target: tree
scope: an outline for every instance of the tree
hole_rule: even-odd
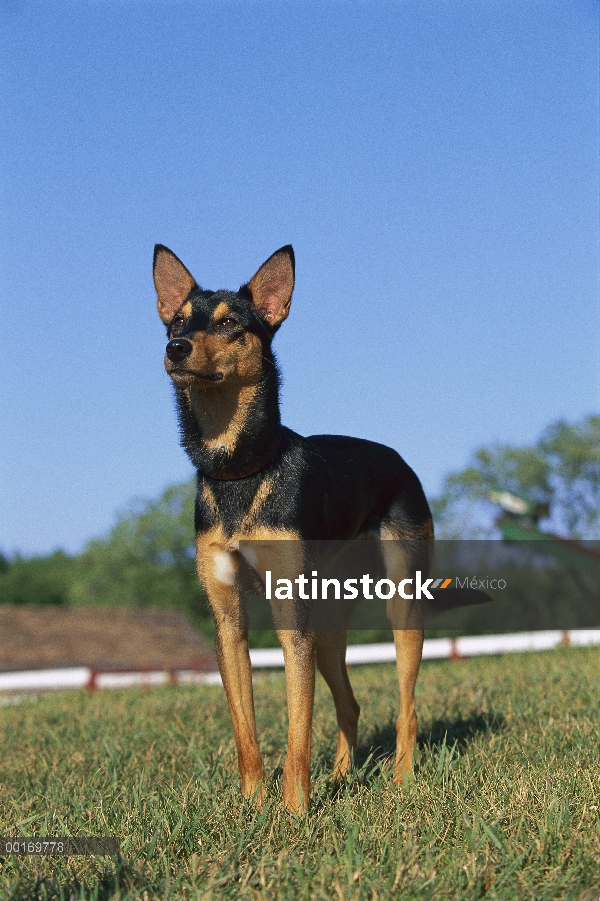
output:
[[[106,537],[90,541],[80,555],[70,556],[59,550],[48,556],[25,559],[17,556],[10,560],[0,555],[0,603],[17,604],[38,604],[148,606],[174,607],[181,610],[209,635],[214,627],[195,569],[194,519],[195,479],[166,489],[157,500],[136,502],[122,515]]]
[[[17,605],[33,603],[41,605],[50,604],[65,604],[68,600],[69,585],[72,577],[72,558],[60,550],[44,557],[36,557],[27,559],[17,556],[10,560],[0,554],[0,603]]]
[[[462,471],[448,475],[444,481],[442,493],[432,504],[437,536],[441,538],[480,538],[496,536],[495,521],[499,510],[490,500],[491,491],[505,490],[547,507],[547,514],[540,523],[540,527],[565,537],[579,539],[600,539],[600,416],[590,416],[579,423],[569,424],[561,419],[548,427],[533,447],[517,447],[509,445],[498,445],[476,451],[470,465]]]
[[[69,591],[69,602],[76,604],[108,604],[118,606],[167,606],[179,608],[204,627],[210,619],[204,594],[199,583],[195,568],[194,517],[195,479],[185,483],[168,487],[157,500],[138,502],[122,515],[107,537],[91,541],[74,561],[73,579]]]

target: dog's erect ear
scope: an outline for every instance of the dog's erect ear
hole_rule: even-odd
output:
[[[168,326],[171,322],[175,314],[181,307],[191,291],[196,285],[194,278],[176,255],[166,247],[160,244],[155,246],[153,271],[155,285],[158,297],[158,312],[163,322]]]
[[[252,295],[254,306],[259,315],[275,330],[288,315],[294,286],[294,278],[295,262],[294,253],[291,245],[286,245],[274,253],[260,268],[247,285]]]

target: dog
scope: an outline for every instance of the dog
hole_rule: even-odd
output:
[[[261,801],[265,793],[263,765],[257,739],[248,641],[237,578],[240,566],[240,541],[249,540],[302,548],[302,541],[348,540],[373,536],[384,539],[386,573],[397,584],[419,568],[427,575],[430,556],[410,549],[430,547],[433,536],[432,516],[418,477],[396,451],[382,445],[355,438],[327,435],[304,438],[281,425],[279,406],[279,372],[272,348],[273,337],[288,315],[295,281],[295,258],[290,244],[277,250],[238,291],[204,291],[176,255],[163,245],[155,246],[153,274],[160,317],[167,328],[165,367],[174,385],[182,443],[198,473],[195,521],[198,576],[206,591],[216,626],[216,652],[235,735],[243,796]],[[312,724],[316,666],[333,694],[338,726],[334,771],[340,777],[347,773],[356,744],[360,709],[350,685],[345,661],[347,634],[343,629],[280,628],[277,633],[284,652],[289,725],[287,754],[283,770],[283,801],[296,814],[306,810],[309,798]],[[403,783],[411,772],[417,729],[414,691],[422,655],[423,629],[394,628],[401,706],[396,725],[395,781]]]

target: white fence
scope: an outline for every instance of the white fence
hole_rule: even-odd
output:
[[[182,684],[197,683],[213,685],[222,683],[218,672],[183,667],[159,670],[104,670],[85,667],[66,668],[0,673],[0,693],[58,690],[81,688],[91,689],[123,688],[135,685],[149,687],[171,683]],[[584,630],[531,632],[484,636],[470,636],[424,640],[423,659],[457,659],[473,656],[548,650],[563,646],[583,647],[600,644],[600,629],[582,629]],[[395,660],[394,644],[386,643],[348,646],[346,658],[348,665],[391,662]],[[253,668],[279,668],[284,666],[283,652],[280,648],[251,650],[250,655]]]

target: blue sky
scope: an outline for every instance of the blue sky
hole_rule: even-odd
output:
[[[274,343],[284,375],[283,422],[303,434],[330,432],[368,437],[396,447],[420,476],[429,496],[438,493],[444,474],[465,466],[474,448],[495,442],[528,443],[556,418],[574,421],[598,410],[598,11],[593,0],[410,0],[406,2],[176,2],[113,0],[46,3],[2,0],[0,44],[2,95],[0,278],[2,407],[0,550],[33,554],[59,548],[74,551],[109,528],[134,497],[151,497],[193,472],[178,442],[170,385],[163,369],[164,329],[156,313],[151,268],[153,244],[171,246],[205,288],[237,288],[281,244],[294,244],[298,276],[291,312]]]

